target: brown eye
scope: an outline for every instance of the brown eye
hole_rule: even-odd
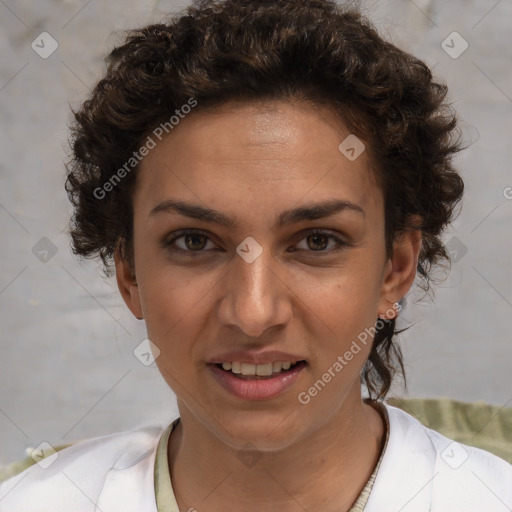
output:
[[[205,235],[194,233],[188,234],[183,236],[185,243],[186,247],[191,250],[200,250],[204,248],[206,244],[207,238]]]
[[[310,248],[315,251],[318,250],[323,250],[327,247],[329,239],[329,236],[324,234],[312,234],[307,236],[308,243],[309,242],[311,242]]]
[[[350,244],[330,233],[319,231],[315,231],[306,234],[297,246],[299,250],[312,253],[319,253],[318,256],[327,255],[342,250],[350,245]],[[305,241],[305,247],[299,247],[303,240]],[[330,241],[333,244],[329,247]]]
[[[162,248],[169,251],[193,256],[196,254],[198,255],[209,252],[213,245],[215,249],[215,245],[206,234],[199,232],[189,230],[185,230],[173,233],[174,236],[170,239],[166,238],[161,243]],[[212,244],[208,247],[208,243]]]

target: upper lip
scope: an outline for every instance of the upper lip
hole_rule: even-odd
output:
[[[214,357],[208,362],[211,364],[219,364],[225,362],[237,362],[253,364],[263,364],[272,363],[277,361],[286,362],[292,362],[304,360],[304,358],[298,355],[279,351],[234,351],[230,352],[225,352]]]

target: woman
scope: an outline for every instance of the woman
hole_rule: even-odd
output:
[[[449,257],[440,237],[463,194],[463,184],[450,159],[461,147],[456,137],[456,117],[444,101],[447,87],[434,81],[427,65],[382,39],[361,15],[327,0],[238,1],[198,2],[174,20],[136,30],[110,54],[108,71],[76,115],[66,189],[75,208],[71,231],[74,253],[86,257],[100,255],[108,273],[115,273],[121,296],[135,317],[145,321],[153,359],[177,397],[180,416],[163,431],[157,428],[123,432],[84,441],[62,450],[51,467],[35,465],[0,485],[0,505],[7,511],[65,510],[209,512],[242,510],[317,511],[500,511],[512,508],[512,467],[505,461],[484,451],[455,443],[420,424],[408,414],[382,402],[396,374],[403,370],[400,352],[393,339],[401,301],[419,273],[427,290],[433,267]]]

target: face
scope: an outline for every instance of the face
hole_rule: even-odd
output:
[[[150,151],[140,166],[133,202],[135,281],[130,276],[129,264],[116,256],[117,278],[122,295],[134,315],[145,318],[149,338],[161,351],[156,361],[163,376],[177,396],[182,420],[201,425],[222,441],[238,448],[251,441],[270,451],[299,441],[360,400],[359,374],[370,352],[371,337],[363,344],[360,335],[408,291],[415,274],[419,245],[407,238],[396,244],[393,259],[386,259],[384,231],[384,199],[370,169],[367,151],[352,161],[337,148],[350,133],[331,111],[313,105],[276,102],[226,105],[209,112],[194,111]],[[263,375],[243,375],[254,371]]]

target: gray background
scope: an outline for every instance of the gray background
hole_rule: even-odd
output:
[[[0,166],[0,324],[1,328],[0,375],[0,465],[24,457],[24,449],[44,441],[56,444],[150,424],[164,425],[177,415],[174,397],[155,367],[145,367],[132,353],[145,337],[144,324],[132,317],[119,296],[114,280],[100,278],[100,266],[94,261],[79,262],[70,252],[66,229],[70,209],[63,187],[69,107],[81,103],[104,71],[103,57],[122,36],[119,31],[155,21],[187,4],[171,1],[0,0],[0,119],[2,128]],[[415,323],[402,337],[410,397],[449,397],[466,401],[482,400],[502,406],[512,403],[511,371],[512,261],[512,186],[510,133],[512,121],[512,49],[510,38],[512,3],[508,0],[462,1],[397,0],[361,3],[384,36],[421,58],[450,86],[450,99],[459,113],[466,140],[474,144],[456,159],[467,187],[462,212],[444,239],[453,251],[454,263],[447,279],[436,289],[433,303],[427,298],[415,303],[422,293],[412,292],[400,324]],[[58,43],[58,50],[44,60],[30,46],[46,30]],[[468,42],[468,49],[455,60],[440,45],[455,30]],[[460,41],[447,39],[454,52],[461,48]]]

